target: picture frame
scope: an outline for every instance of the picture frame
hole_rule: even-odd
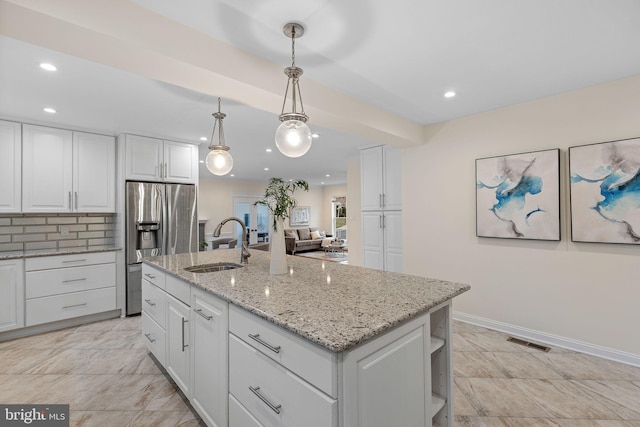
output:
[[[289,221],[290,226],[308,226],[310,223],[310,206],[300,206],[299,207],[295,207],[291,209]]]
[[[626,139],[569,147],[569,169],[571,225],[571,238],[572,242],[608,243],[640,245],[640,138]]]
[[[545,150],[476,159],[476,237],[559,241],[561,237],[560,222],[560,149]]]

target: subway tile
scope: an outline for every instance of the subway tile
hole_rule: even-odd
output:
[[[11,218],[9,217],[0,217],[0,226],[4,226],[12,224],[11,223]]]
[[[56,249],[57,247],[57,242],[55,241],[45,241],[43,242],[26,242],[25,245],[25,250],[47,249]]]
[[[113,230],[114,226],[114,224],[89,224],[87,227],[88,231],[96,231]]]
[[[19,234],[23,233],[24,229],[24,227],[20,226],[8,226],[3,227],[0,227],[0,234]]]
[[[1,243],[0,246],[0,251],[20,251],[24,250],[24,246],[23,243]]]
[[[88,232],[79,232],[78,234],[78,238],[88,238],[86,239],[95,238],[104,238],[104,232],[100,231],[92,231]]]
[[[57,217],[48,217],[47,219],[47,223],[50,224],[76,224],[77,222],[77,218],[75,217],[66,217],[68,216],[61,217],[55,216]]]
[[[65,227],[68,227],[68,231],[73,232],[87,231],[87,225],[85,224],[75,224],[73,225],[69,225]]]
[[[105,218],[105,222],[108,223],[115,223],[115,216],[113,215],[109,216],[106,216]]]
[[[14,234],[12,237],[13,242],[25,242],[30,241],[28,242],[39,241],[43,241],[47,240],[46,238],[46,234]]]
[[[12,224],[15,225],[41,225],[46,223],[46,218],[44,217],[17,217],[12,219]]]
[[[24,231],[26,233],[49,233],[58,231],[57,226],[55,225],[33,225],[29,226],[25,226]]]
[[[109,239],[103,238],[105,239],[88,239],[88,246],[98,246],[111,245],[115,244],[113,239]]]
[[[9,243],[11,240],[11,235],[0,235],[0,243]]]
[[[101,224],[105,222],[105,218],[101,215],[102,216],[95,216],[79,217],[78,220],[79,223],[90,224]]]
[[[60,233],[52,233],[47,235],[47,240],[66,240],[77,239],[78,237],[78,233],[74,233],[70,232],[69,234],[64,236]]]
[[[58,241],[58,247],[62,248],[77,247],[83,247],[87,246],[87,240],[82,239],[79,239],[75,240],[64,240]]]

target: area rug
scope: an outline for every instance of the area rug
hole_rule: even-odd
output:
[[[348,264],[348,252],[332,254],[326,254],[323,249],[319,251],[312,251],[296,253],[295,256],[317,259],[325,261],[333,262],[337,262],[343,264]]]

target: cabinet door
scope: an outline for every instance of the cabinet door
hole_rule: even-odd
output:
[[[191,331],[192,375],[191,387],[192,393],[191,403],[209,427],[218,427],[227,426],[228,375],[227,364],[227,345],[228,323],[227,303],[218,299],[211,295],[194,288],[192,295],[192,305],[193,309]]]
[[[16,329],[24,326],[24,305],[23,260],[12,260],[0,261],[0,332]]]
[[[115,212],[115,138],[109,136],[86,133],[73,132],[73,184],[74,192],[73,197],[74,211],[81,212]]]
[[[403,250],[402,227],[402,212],[385,212],[383,217],[384,239],[384,267],[385,271],[398,272],[403,272]]]
[[[190,375],[190,358],[189,333],[190,307],[169,295],[167,297],[167,341],[166,368],[168,372],[187,398],[190,398],[190,389],[189,385]]]
[[[379,210],[382,208],[383,186],[383,146],[361,150],[361,187],[362,201],[361,205],[363,211],[374,210]]]
[[[21,171],[22,159],[21,150],[21,127],[20,123],[5,121],[0,121],[0,212],[5,213],[15,213],[21,211]]]
[[[165,181],[180,183],[197,183],[198,165],[198,146],[190,144],[168,141],[164,141],[164,168],[163,175]]]
[[[22,202],[23,212],[66,212],[71,211],[72,187],[72,151],[73,147],[71,131],[30,125],[23,125],[23,181]]]
[[[384,159],[383,173],[384,177],[383,200],[383,208],[386,210],[402,210],[402,150],[397,148],[389,147],[383,147]]]
[[[382,212],[363,212],[362,216],[363,228],[362,241],[363,239],[363,264],[365,267],[384,270],[384,258],[383,219]]]
[[[152,138],[133,135],[126,135],[126,147],[125,160],[126,170],[125,174],[127,180],[156,181],[162,181],[163,165],[163,145],[161,140]]]

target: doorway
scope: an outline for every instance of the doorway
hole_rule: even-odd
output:
[[[247,227],[248,239],[249,244],[264,243],[269,242],[269,212],[267,207],[263,205],[255,205],[255,202],[262,199],[262,196],[244,195],[234,195],[233,199],[234,215],[241,219]],[[240,243],[242,240],[242,229],[239,224],[235,223],[235,229],[234,234]]]

